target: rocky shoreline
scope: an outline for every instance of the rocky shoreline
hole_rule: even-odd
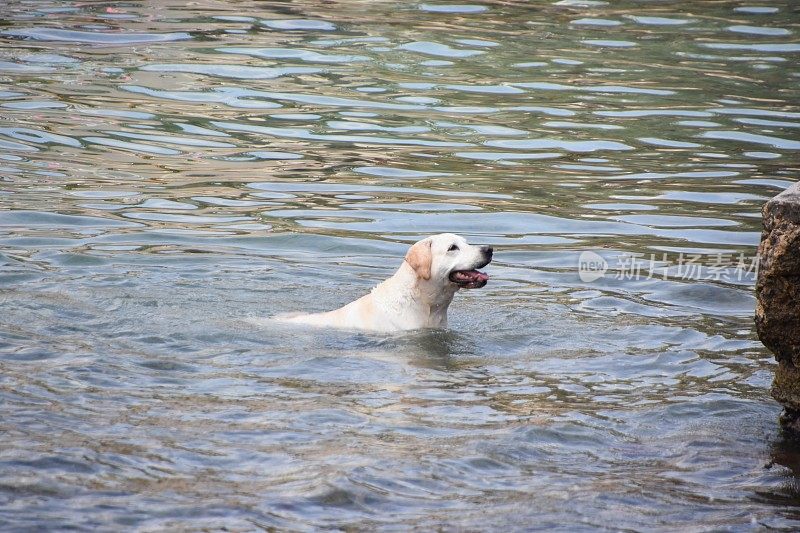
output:
[[[772,396],[783,405],[784,411],[781,417],[781,424],[786,428],[800,433],[800,181],[770,200],[762,207],[763,230],[758,252],[760,261],[756,286],[757,305],[755,315],[755,323],[759,338],[775,356],[778,363],[772,388]]]

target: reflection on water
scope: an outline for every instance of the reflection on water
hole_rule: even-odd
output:
[[[0,31],[0,400],[3,404],[0,497],[0,525],[13,528],[371,528],[394,524],[420,528],[628,528],[797,528],[796,444],[777,435],[777,405],[768,397],[772,360],[752,332],[753,254],[760,235],[760,204],[797,178],[799,17],[791,2],[642,3],[592,1],[448,3],[170,2],[122,4],[11,0],[0,7],[5,24]],[[411,241],[444,230],[497,248],[488,287],[456,296],[449,330],[386,336],[291,329],[262,319],[281,311],[329,309],[357,297],[395,269]],[[609,270],[594,281],[580,281],[578,257],[592,249]]]

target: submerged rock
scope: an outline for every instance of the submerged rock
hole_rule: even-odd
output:
[[[784,406],[785,410],[780,420],[785,427],[800,432],[800,181],[766,203],[762,211],[764,227],[759,248],[759,267],[756,288],[757,303],[755,317],[756,328],[760,339],[774,354],[779,364],[777,368],[772,390],[773,397]]]

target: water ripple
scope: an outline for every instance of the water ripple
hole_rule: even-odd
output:
[[[232,54],[245,55],[268,59],[283,59],[298,60],[306,62],[319,63],[334,63],[338,64],[342,63],[347,64],[365,61],[370,61],[369,57],[361,55],[351,55],[325,54],[310,50],[294,48],[254,48],[234,47],[216,48],[217,52]]]
[[[17,38],[44,41],[71,42],[97,44],[114,45],[167,42],[191,39],[191,34],[182,32],[169,33],[111,32],[69,30],[54,28],[46,28],[37,27],[33,28],[15,28],[1,31],[0,35]]]
[[[361,142],[375,144],[422,146],[439,147],[461,147],[470,146],[470,143],[404,138],[373,136],[345,135],[316,134],[305,128],[278,128],[237,123],[212,121],[211,124],[226,131],[232,131],[257,133],[269,136],[315,140],[334,141],[338,142],[357,143]]]
[[[144,71],[167,72],[182,72],[229,78],[246,79],[272,79],[283,76],[305,74],[312,74],[322,72],[324,70],[307,67],[281,67],[277,68],[265,67],[256,67],[237,65],[223,65],[169,64],[151,64],[139,68]]]
[[[323,20],[301,19],[279,19],[277,20],[263,20],[259,23],[271,29],[294,31],[331,31],[336,30],[336,26],[332,23]]]
[[[597,139],[589,141],[573,141],[558,139],[531,139],[491,140],[484,142],[485,145],[494,147],[520,149],[561,149],[572,152],[593,152],[601,150],[610,150],[621,151],[634,150],[634,147],[617,141],[601,140]]]
[[[454,58],[467,58],[487,53],[481,50],[467,49],[457,49],[444,44],[426,41],[403,44],[399,47],[400,49],[424,54],[438,56]]]

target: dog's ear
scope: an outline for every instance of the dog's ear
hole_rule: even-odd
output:
[[[429,238],[416,243],[410,248],[405,257],[405,261],[415,270],[418,276],[424,280],[429,280],[431,276],[432,252],[432,242]]]

